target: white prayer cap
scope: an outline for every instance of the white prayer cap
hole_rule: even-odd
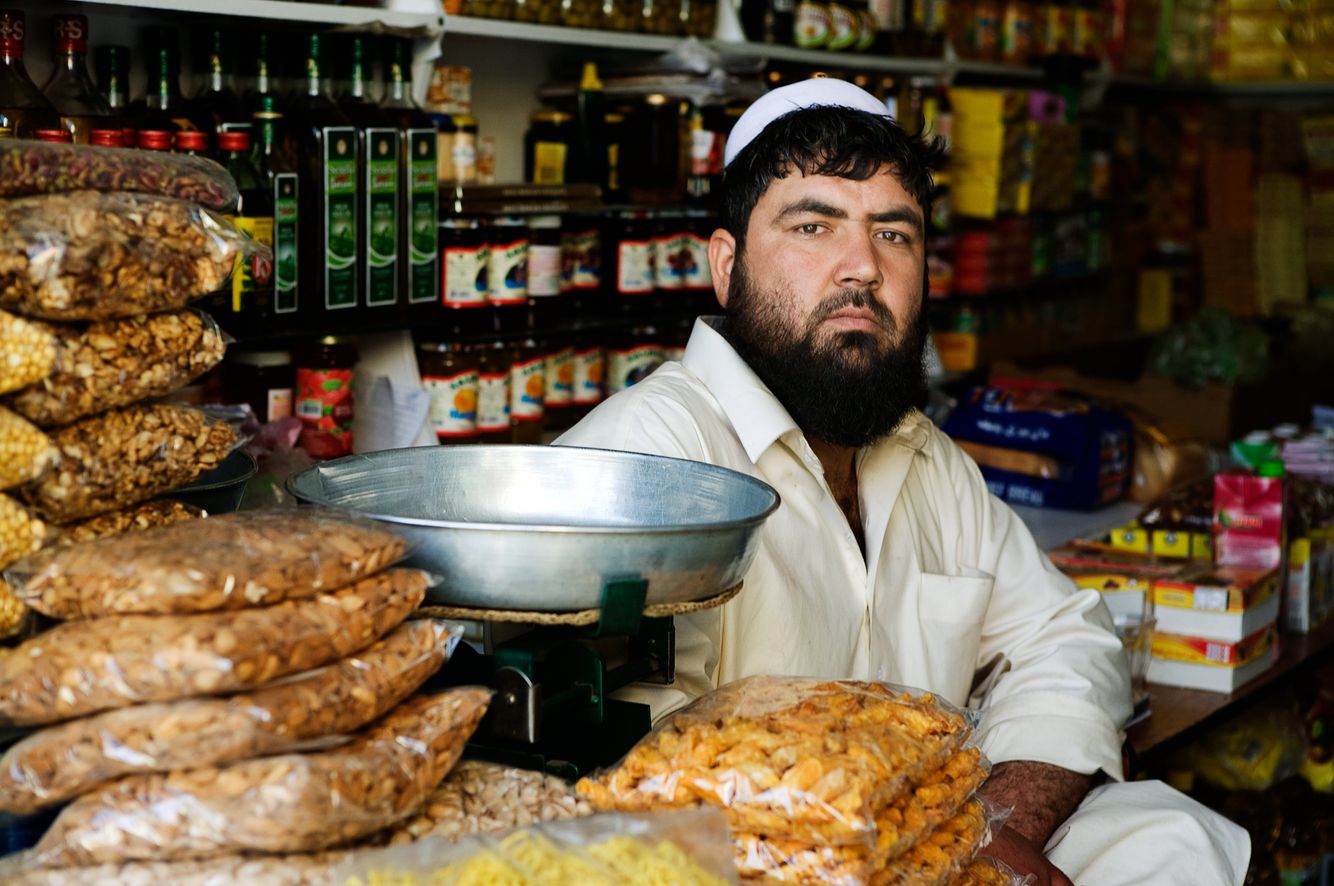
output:
[[[816,77],[770,91],[758,99],[743,113],[734,126],[725,145],[724,160],[725,167],[773,121],[793,111],[820,106],[843,107],[886,117],[890,116],[885,104],[861,88],[849,82],[830,78]]]

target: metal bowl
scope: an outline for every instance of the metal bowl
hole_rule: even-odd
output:
[[[705,599],[734,586],[745,575],[757,550],[759,525],[778,507],[779,497],[769,485],[741,473],[703,463],[634,453],[569,447],[500,445],[411,448],[350,456],[312,467],[289,479],[286,488],[301,501],[355,511],[392,525],[416,546],[410,563],[439,575],[443,580],[428,595],[434,602],[467,607],[561,612],[598,607],[607,580],[638,577],[648,580],[648,603],[675,603]]]

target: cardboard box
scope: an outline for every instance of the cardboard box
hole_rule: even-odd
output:
[[[1282,564],[1284,549],[1284,480],[1280,477],[1261,477],[1248,472],[1234,471],[1216,475],[1214,483],[1215,562],[1220,566],[1235,566],[1260,569],[1278,569]]]
[[[1274,664],[1274,651],[1272,650],[1243,665],[1231,667],[1175,661],[1152,658],[1148,665],[1147,680],[1151,683],[1221,693],[1230,693],[1269,670]]]
[[[1225,641],[1185,635],[1171,634],[1159,630],[1154,635],[1152,642],[1152,655],[1154,660],[1169,661],[1213,667],[1234,668],[1248,664],[1270,652],[1274,644],[1277,628],[1273,625],[1268,625],[1237,641]]]
[[[1276,623],[1279,615],[1281,596],[1279,592],[1280,576],[1277,571],[1218,569],[1178,579],[1155,580],[1153,591],[1153,601],[1158,630],[1166,634],[1237,643]]]

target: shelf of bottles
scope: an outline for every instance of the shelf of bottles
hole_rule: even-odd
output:
[[[203,8],[194,0],[77,0],[86,7],[130,7],[137,11],[153,10],[158,12],[224,16],[231,18],[328,25],[363,26],[378,23],[387,27],[401,29],[420,29],[422,33],[439,33],[443,26],[444,16],[435,0],[421,0],[415,6],[416,10],[385,9],[373,6],[337,5],[327,2],[296,2],[292,0],[230,0],[225,4]]]

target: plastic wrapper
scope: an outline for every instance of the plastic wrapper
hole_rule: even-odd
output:
[[[872,875],[868,886],[945,886],[972,862],[978,851],[991,840],[993,822],[1003,821],[1005,814],[995,814],[982,800],[974,799],[968,801],[958,813],[922,837],[901,857]]]
[[[137,613],[176,614],[263,606],[339,588],[374,574],[400,561],[407,553],[406,541],[376,522],[345,513],[311,508],[236,512],[194,522],[176,523],[127,535],[98,539],[76,546],[50,548],[12,567],[7,574],[17,594],[36,610],[54,618],[73,619]]]
[[[76,800],[64,808],[30,855],[16,862],[54,868],[135,860],[170,860],[251,851],[280,853],[314,851],[342,845],[406,818],[414,812],[455,763],[489,704],[490,690],[470,687],[409,699],[342,747],[308,754],[287,754],[164,774],[128,776]]]
[[[25,814],[84,793],[119,776],[218,764],[291,750],[308,740],[355,731],[397,705],[441,667],[461,631],[424,619],[401,625],[391,634],[356,655],[320,669],[281,680],[247,694],[135,706],[60,724],[32,734],[11,747],[0,760],[0,810]]]
[[[234,692],[259,686],[277,678],[317,667],[364,649],[403,621],[421,603],[428,582],[425,573],[403,569],[385,572],[344,589],[258,609],[179,616],[119,616],[61,624],[27,641],[0,659],[0,725],[37,725],[134,704]]]
[[[562,779],[540,772],[477,761],[462,761],[431,794],[415,816],[377,837],[374,842],[400,846],[432,835],[454,840],[470,835],[589,815],[594,810]]]
[[[4,311],[0,311],[0,394],[16,390],[40,381],[53,371],[57,355],[56,341],[49,328],[41,324],[22,319]]]
[[[7,409],[0,407],[0,489],[8,489],[39,477],[55,462],[56,450],[49,438],[29,422]]]
[[[319,853],[278,855],[242,854],[219,856],[214,858],[182,861],[142,861],[67,868],[42,868],[14,874],[6,882],[6,886],[144,886],[240,886],[342,886],[333,880],[332,872],[347,854],[343,851],[331,850]]]
[[[726,822],[716,809],[691,809],[652,814],[606,814],[543,824],[504,833],[477,835],[456,843],[434,837],[406,846],[354,853],[335,871],[334,881],[345,886],[376,886],[392,882],[396,886],[460,886],[499,882],[512,886],[662,886],[715,886],[737,882],[728,844]]]
[[[876,846],[821,846],[769,838],[759,834],[737,833],[733,835],[738,870],[744,878],[762,878],[769,882],[829,884],[833,886],[862,886],[869,883],[875,873],[891,865],[928,833],[957,815],[988,776],[989,766],[977,748],[966,748],[953,756],[938,772],[929,774],[910,792],[876,816]]]
[[[79,520],[139,503],[189,483],[220,464],[241,441],[232,427],[200,410],[166,403],[125,407],[98,415],[52,432],[50,438],[59,453],[57,465],[22,490],[26,500],[33,509],[55,523]]]
[[[96,413],[174,392],[221,362],[226,348],[223,334],[212,317],[199,311],[183,310],[83,325],[46,326],[58,344],[56,360],[50,372],[39,382],[8,396],[4,401],[10,409],[42,427],[61,426]]]
[[[102,320],[176,309],[223,286],[239,261],[270,253],[220,215],[189,202],[137,194],[77,191],[0,201],[0,307],[35,318],[54,320]]]
[[[201,519],[207,516],[205,511],[192,505],[169,499],[159,499],[62,526],[53,544],[60,546],[68,546],[94,540],[181,522]]]
[[[82,190],[137,192],[175,198],[200,204],[216,209],[229,209],[238,203],[237,186],[225,169],[217,163],[203,158],[137,150],[48,143],[28,140],[6,140],[0,147],[0,199],[49,193]]]
[[[22,506],[17,500],[0,493],[0,570],[41,549],[48,536],[48,529],[45,523]]]
[[[936,700],[933,696],[877,683],[755,676],[722,687],[674,715],[641,742],[612,770],[580,781],[576,788],[598,808],[632,810],[709,804],[723,807],[733,830],[820,845],[875,844],[875,816],[902,796],[918,779],[944,765],[970,735],[972,726],[967,715]]]
[[[1021,876],[999,860],[986,856],[980,856],[975,859],[951,882],[950,886],[1032,886],[1037,879],[1031,875]]]

